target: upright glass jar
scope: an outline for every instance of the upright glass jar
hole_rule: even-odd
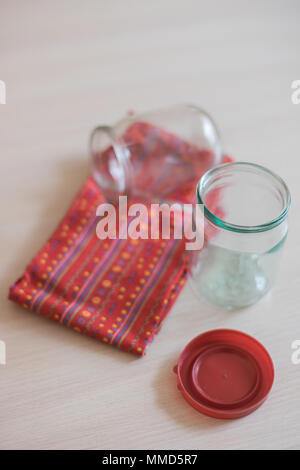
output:
[[[193,257],[192,274],[195,290],[216,305],[229,309],[234,309],[248,306],[255,303],[267,293],[274,283],[282,250],[288,232],[288,222],[287,218],[291,200],[288,188],[284,181],[278,176],[269,170],[259,165],[242,162],[237,162],[220,165],[210,170],[203,175],[197,187],[197,202],[204,205],[205,227],[205,241],[204,248]]]
[[[222,153],[219,135],[216,127],[210,116],[204,111],[193,105],[176,105],[164,109],[128,116],[112,126],[98,126],[91,135],[91,152],[94,177],[106,198],[112,202],[118,202],[118,195],[126,195],[132,199],[141,199],[145,201],[169,201],[192,202],[195,196],[195,188],[200,178],[207,170],[222,162]]]

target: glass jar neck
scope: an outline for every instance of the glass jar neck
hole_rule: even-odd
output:
[[[291,200],[288,188],[284,181],[274,173],[260,165],[243,162],[234,162],[217,166],[204,174],[197,186],[197,202],[204,205],[204,213],[207,219],[214,225],[230,232],[247,233],[256,233],[268,231],[280,225],[287,218]]]

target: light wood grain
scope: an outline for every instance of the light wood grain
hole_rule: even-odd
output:
[[[300,338],[299,289],[299,229],[300,168],[299,147],[300,106],[291,104],[291,81],[299,79],[300,9],[298,1],[150,1],[3,1],[0,5],[0,78],[7,84],[7,104],[0,106],[1,193],[1,287],[0,338],[7,343],[7,366],[0,366],[0,447],[4,449],[97,449],[160,448],[181,449],[300,448],[300,367],[291,363],[291,342]],[[208,110],[219,123],[225,147],[236,159],[261,163],[279,173],[288,182],[293,200],[290,221],[290,232],[277,285],[273,292],[254,307],[232,314],[214,308],[195,299],[189,286],[185,288],[145,358],[138,359],[75,333],[28,312],[7,301],[8,286],[22,273],[24,267],[53,230],[88,172],[87,142],[89,133],[95,124],[115,122],[131,108],[141,111],[179,102],[196,103]],[[197,333],[216,327],[237,328],[255,336],[269,349],[276,367],[276,381],[269,400],[253,414],[243,419],[230,422],[219,421],[200,415],[188,406],[178,391],[172,368],[183,346]]]

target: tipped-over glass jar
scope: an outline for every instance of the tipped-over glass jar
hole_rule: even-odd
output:
[[[193,283],[196,291],[215,304],[228,309],[233,309],[245,307],[255,303],[266,294],[273,285],[277,270],[282,250],[288,232],[288,222],[287,218],[291,200],[288,188],[284,181],[278,176],[262,166],[250,163],[236,162],[217,166],[204,174],[197,187],[197,202],[204,205],[205,227],[205,241],[204,248],[194,256],[192,268]]]
[[[195,188],[199,179],[206,171],[222,161],[222,151],[218,132],[214,123],[207,113],[193,105],[177,105],[165,109],[129,116],[120,121],[114,126],[99,126],[93,132],[91,138],[91,151],[94,177],[106,198],[112,202],[118,202],[118,195],[126,195],[133,199],[141,199],[145,201],[173,201],[190,202],[195,196]]]

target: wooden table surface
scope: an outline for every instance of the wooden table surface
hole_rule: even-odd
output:
[[[150,2],[134,0],[92,1],[32,1],[2,0],[0,6],[0,78],[7,86],[6,104],[0,104],[1,194],[1,285],[0,340],[5,341],[7,349],[7,365],[0,365],[0,448],[5,449],[120,449],[140,448],[181,449],[300,448],[300,366],[291,362],[291,343],[300,338],[299,286],[300,282],[299,204],[300,192],[299,176],[300,164],[299,143],[300,105],[291,104],[292,82],[300,78],[300,6],[298,1],[193,1],[155,0]],[[89,170],[87,144],[90,131],[97,124],[115,122],[130,109],[141,111],[181,102],[195,103],[207,109],[219,124],[225,149],[237,159],[263,164],[281,175],[289,185],[292,195],[290,231],[276,288],[257,305],[240,312],[228,313],[198,301],[187,284],[145,358],[138,359],[66,329],[22,309],[7,300],[8,286],[22,274],[25,266],[54,229]],[[178,391],[172,368],[181,350],[192,337],[206,330],[220,327],[240,329],[254,336],[269,349],[276,367],[276,379],[269,400],[252,415],[237,421],[222,421],[203,416],[188,406]]]

